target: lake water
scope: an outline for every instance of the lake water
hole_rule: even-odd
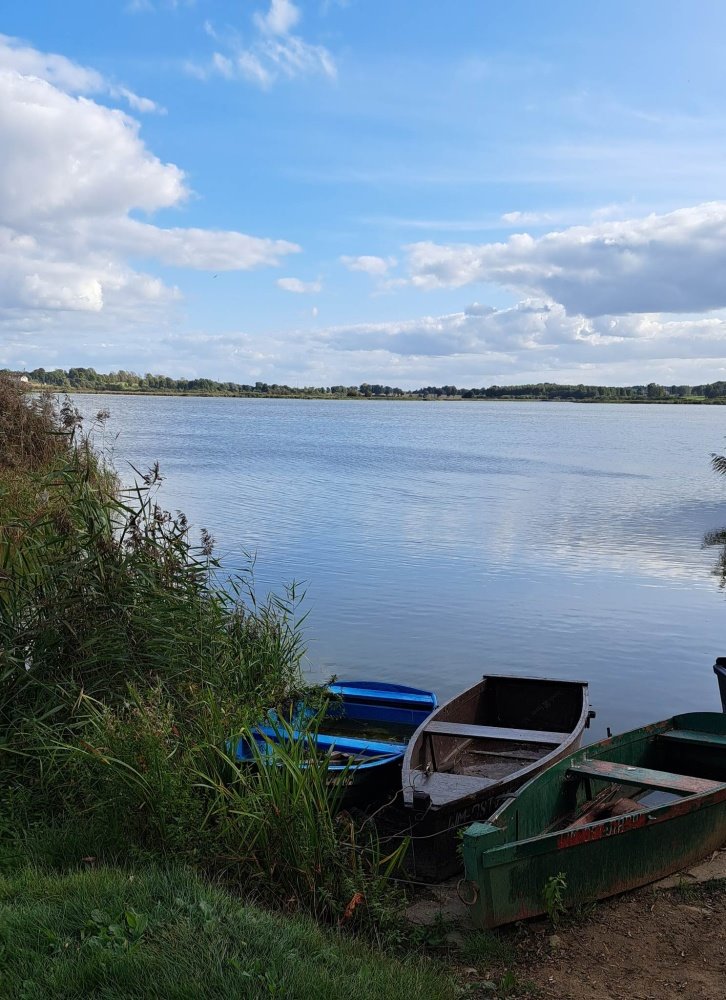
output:
[[[306,586],[308,665],[311,675],[376,678],[430,687],[446,698],[487,672],[515,672],[587,679],[598,716],[591,733],[596,737],[683,711],[719,708],[713,660],[726,650],[726,597],[710,572],[716,553],[700,549],[704,531],[726,525],[726,482],[710,472],[709,454],[726,449],[726,408],[515,403],[432,403],[76,396],[77,406],[89,416],[105,405],[112,411],[105,442],[114,438],[115,467],[129,479],[129,462],[143,469],[158,459],[165,478],[160,499],[168,509],[183,509],[193,524],[208,528],[229,571],[246,565],[246,553],[255,552],[257,588],[264,591],[294,580]]]

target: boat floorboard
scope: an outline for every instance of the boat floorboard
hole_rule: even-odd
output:
[[[452,772],[433,772],[427,775],[423,771],[412,772],[412,783],[417,791],[425,792],[430,797],[433,804],[438,805],[451,802],[464,797],[484,791],[498,783],[495,779],[470,775],[464,775]]]

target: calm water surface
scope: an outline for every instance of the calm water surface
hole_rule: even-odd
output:
[[[430,687],[445,698],[491,670],[587,679],[598,715],[591,734],[623,729],[685,710],[719,708],[712,666],[716,654],[726,653],[726,598],[710,573],[715,553],[700,550],[704,531],[726,525],[726,484],[709,471],[709,454],[726,449],[726,409],[718,407],[623,406],[521,403],[420,403],[79,396],[76,404],[89,416],[105,405],[112,411],[105,442],[114,437],[114,462],[123,476],[130,479],[129,462],[143,469],[158,459],[165,477],[161,497],[167,509],[183,509],[193,524],[208,528],[229,571],[246,565],[246,553],[255,552],[258,590],[278,589],[292,579],[307,586],[308,667],[313,675],[377,678]]]

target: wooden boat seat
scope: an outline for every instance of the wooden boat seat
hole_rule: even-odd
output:
[[[520,729],[512,729],[500,727],[435,721],[427,724],[425,730],[426,734],[449,736],[457,738],[484,739],[558,745],[571,734],[562,732],[547,732],[538,730]]]
[[[587,760],[573,764],[568,769],[569,773],[587,777],[629,785],[654,789],[658,789],[691,795],[712,792],[724,787],[723,783],[690,776],[595,759]]]
[[[710,747],[720,747],[726,749],[726,735],[699,731],[683,730],[673,730],[660,734],[659,738],[665,739],[669,741],[679,742]]]

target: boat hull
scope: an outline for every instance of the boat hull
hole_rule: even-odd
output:
[[[402,833],[411,839],[406,864],[413,878],[428,882],[442,881],[461,871],[460,834],[463,828],[494,813],[503,800],[538,772],[578,749],[591,716],[586,683],[514,676],[486,675],[481,682],[447,702],[423,722],[408,745],[402,769],[402,807],[395,809]],[[479,758],[500,767],[479,781],[447,769],[429,766],[460,748],[465,752],[478,747]],[[525,759],[513,763],[523,749]],[[562,732],[548,732],[557,728]]]
[[[564,876],[564,905],[578,905],[642,886],[697,862],[726,842],[726,721],[721,714],[705,713],[686,715],[588,747],[531,780],[486,823],[475,824],[464,833],[463,848],[466,881],[462,890],[471,896],[474,923],[488,929],[545,913],[544,889],[553,877]],[[670,801],[604,819],[546,832],[557,809],[573,802],[582,774],[597,775],[598,768],[623,770],[630,776],[622,788],[662,775],[660,789],[671,779]],[[713,747],[685,744],[670,749],[669,766],[682,774],[641,767],[656,760],[657,742],[669,733],[673,724],[682,731],[704,725],[714,741]],[[708,775],[707,779],[688,776],[694,772]]]
[[[341,700],[334,705],[340,710],[342,717],[367,723],[379,723],[383,725],[403,726],[413,731],[439,706],[436,695],[429,691],[391,683],[364,681],[342,681],[331,684],[329,688],[330,692]]]
[[[463,866],[463,860],[460,848],[462,831],[473,823],[485,820],[492,815],[507,797],[511,795],[528,780],[529,776],[517,775],[498,788],[495,795],[470,799],[453,805],[434,809],[424,807],[420,809],[406,807],[397,803],[389,809],[384,820],[388,837],[393,829],[397,831],[392,840],[399,840],[404,837],[408,838],[409,844],[405,862],[406,870],[415,880],[428,883],[439,883],[461,873]],[[556,761],[578,749],[582,739],[581,733],[552,762]]]
[[[268,757],[274,760],[274,749],[277,744],[304,742],[315,747],[315,753],[331,755],[327,769],[331,787],[343,783],[342,803],[345,807],[380,803],[400,786],[401,767],[408,738],[438,704],[433,692],[393,684],[362,681],[344,681],[329,686],[335,700],[330,704],[326,715],[313,731],[308,728],[308,717],[316,717],[303,703],[291,707],[290,718],[285,721],[273,710],[268,713],[267,723],[257,726],[237,741],[236,756],[238,760],[251,762]],[[334,732],[341,722],[358,734],[354,736],[349,732]],[[365,736],[366,726],[380,730],[378,736]],[[350,757],[350,763],[335,763],[342,757]]]

